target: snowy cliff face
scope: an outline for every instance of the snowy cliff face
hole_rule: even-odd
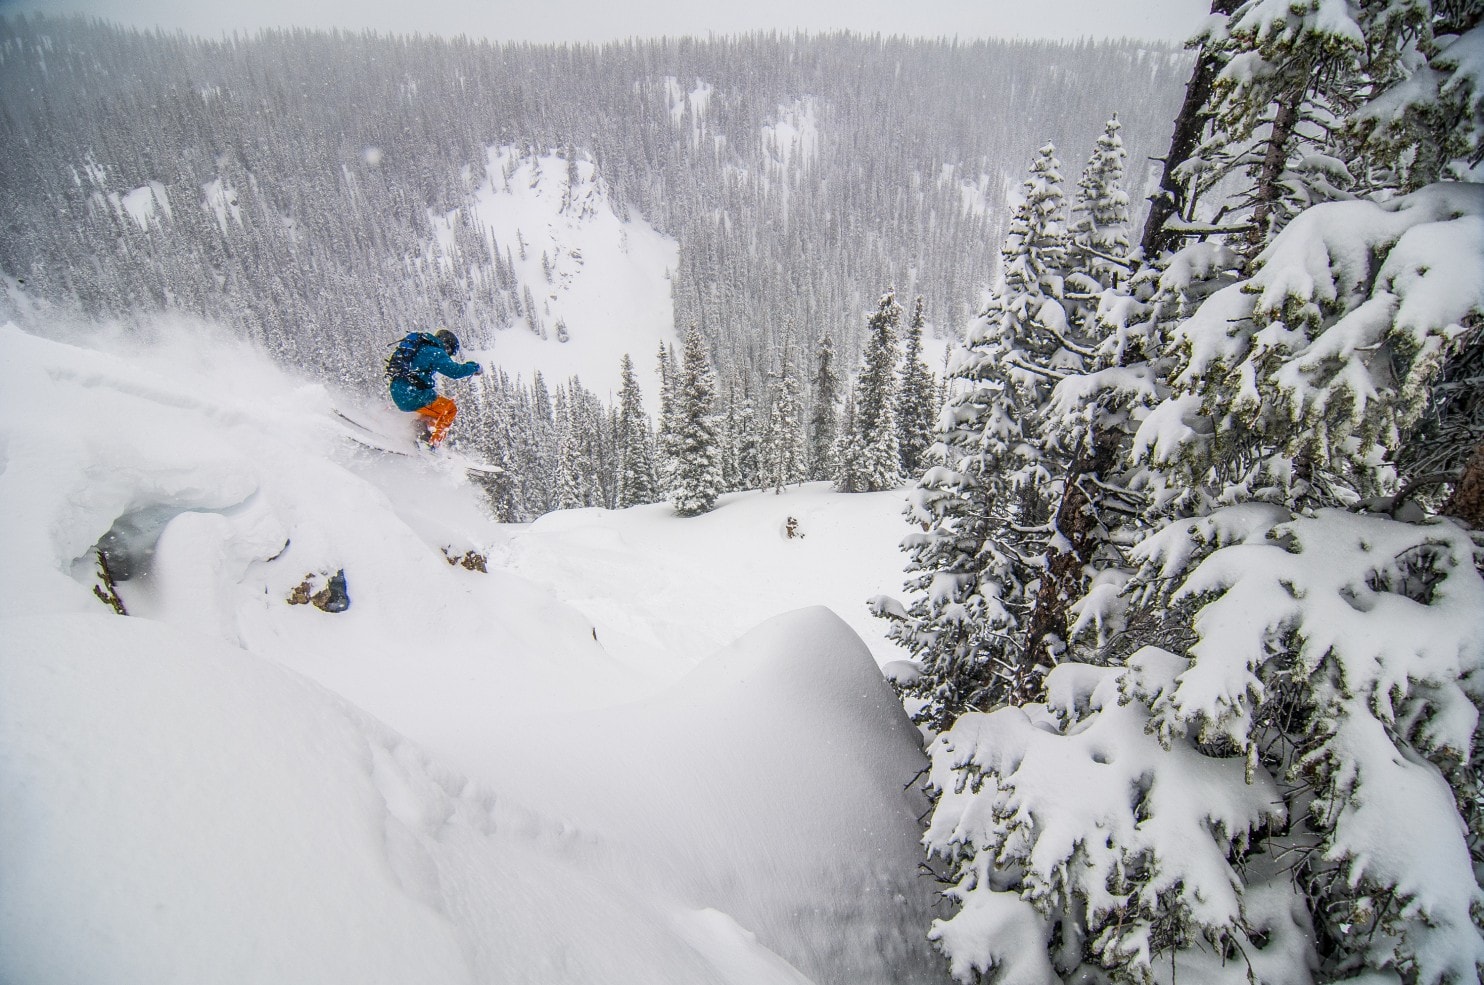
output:
[[[0,328],[0,637],[0,981],[24,982],[469,982],[880,983],[942,980],[943,968],[921,936],[931,920],[932,887],[918,880],[918,797],[902,789],[923,764],[916,735],[857,634],[819,606],[777,615],[713,657],[689,650],[706,636],[657,624],[665,604],[625,606],[646,589],[621,540],[676,544],[683,539],[662,508],[578,514],[572,522],[503,529],[483,518],[476,490],[453,463],[372,451],[354,441],[324,388],[287,377],[258,352],[194,326],[162,326],[154,340],[58,331],[53,339]],[[289,601],[343,571],[351,606],[338,614]],[[806,490],[790,506],[827,539],[828,494]],[[727,577],[726,505],[708,520],[718,584]],[[752,497],[734,541],[753,540],[763,497]],[[775,553],[753,552],[737,565],[748,579]],[[515,562],[532,577],[563,577],[560,591],[508,570]],[[878,523],[894,524],[897,503],[881,498]],[[610,541],[597,533],[608,515],[622,522]],[[487,572],[448,561],[485,555]],[[670,595],[677,612],[706,595]],[[562,564],[541,566],[543,551],[561,551]],[[813,597],[795,581],[795,606]],[[818,579],[820,559],[799,566]]]

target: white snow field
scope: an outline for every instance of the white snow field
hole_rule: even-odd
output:
[[[934,915],[934,883],[919,874],[922,798],[911,781],[925,763],[916,734],[877,667],[895,655],[865,611],[864,599],[900,584],[900,495],[839,496],[822,487],[728,496],[713,515],[679,520],[665,506],[552,515],[527,527],[502,527],[484,518],[477,490],[454,463],[366,450],[331,411],[346,399],[283,373],[258,352],[195,324],[161,324],[149,340],[112,330],[49,330],[48,338],[1,326],[0,331],[0,731],[0,981],[8,983],[664,983],[750,985],[939,982],[948,972],[924,937]],[[311,593],[343,569],[351,607],[339,613],[287,601],[306,580]],[[97,566],[101,543],[116,579],[118,616]],[[471,550],[489,556],[487,574],[448,563]],[[789,515],[805,537],[784,535]]]

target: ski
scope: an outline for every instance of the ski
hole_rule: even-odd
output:
[[[491,479],[504,475],[504,470],[499,467],[469,460],[460,454],[423,448],[414,443],[410,448],[395,447],[395,439],[355,419],[337,408],[331,408],[332,412],[341,420],[353,426],[359,433],[344,433],[347,439],[367,449],[408,458],[433,462],[446,462],[461,468],[468,477],[475,479]]]

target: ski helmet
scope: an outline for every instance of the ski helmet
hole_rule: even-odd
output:
[[[460,347],[460,343],[456,335],[452,332],[446,329],[441,329],[436,332],[434,337],[441,343],[448,355],[452,356],[458,353]]]

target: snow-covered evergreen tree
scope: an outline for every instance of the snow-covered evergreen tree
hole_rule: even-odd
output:
[[[868,318],[866,343],[861,368],[854,387],[854,413],[849,432],[843,437],[836,469],[836,486],[842,492],[870,492],[892,488],[901,482],[900,461],[895,418],[897,346],[896,330],[902,314],[893,290],[889,290],[879,299],[876,311]]]
[[[1088,325],[1069,319],[1081,309],[1065,298],[1065,270],[1068,260],[1065,196],[1054,146],[1042,146],[1023,186],[1023,203],[1017,210],[1003,249],[1004,289],[993,297],[983,318],[983,357],[992,365],[986,372],[996,380],[995,405],[989,418],[996,430],[992,444],[1014,442],[1000,467],[987,475],[986,501],[990,520],[981,560],[985,570],[995,572],[995,617],[988,625],[995,676],[987,694],[997,702],[1028,700],[1040,690],[1036,674],[1048,668],[1062,651],[1064,614],[1082,572],[1076,560],[1081,555],[1059,527],[1058,501],[1077,485],[1067,483],[1075,452],[1050,425],[1048,414],[1053,384],[1082,370],[1093,355]]]
[[[1085,349],[1068,340],[1069,319],[1063,303],[1069,244],[1063,179],[1054,145],[1046,144],[1039,151],[1022,186],[1022,202],[1015,212],[1002,250],[1004,287],[994,298],[989,309],[1004,348],[1007,374],[1035,408],[1043,405],[1053,383],[1070,370],[1080,369]]]
[[[527,408],[523,399],[516,405],[510,382],[503,372],[482,376],[483,430],[478,446],[484,460],[500,469],[500,475],[486,484],[486,494],[495,518],[501,522],[514,523],[526,519],[524,498],[521,493],[519,478],[525,466],[523,443],[519,423],[527,420]]]
[[[722,491],[735,491],[741,489],[737,434],[737,405],[733,396],[734,392],[730,387],[722,404],[724,410],[716,416],[716,427],[718,446],[718,466]]]
[[[1354,152],[1369,163],[1373,172],[1358,176],[1363,184],[1412,191],[1438,180],[1468,180],[1470,171],[1484,158],[1484,86],[1478,4],[1442,3],[1405,5],[1385,16],[1366,33],[1391,64],[1427,59],[1410,74],[1400,70],[1401,80],[1362,107],[1347,120],[1347,137],[1356,144]]]
[[[714,411],[716,389],[715,376],[699,333],[694,327],[686,334],[679,374],[675,382],[672,413],[674,430],[669,439],[670,455],[667,465],[667,489],[670,500],[680,516],[694,516],[711,510],[721,490],[720,453]]]
[[[842,412],[840,432],[830,450],[830,457],[834,464],[833,478],[837,488],[864,489],[868,478],[865,469],[866,458],[855,428],[857,393],[853,387],[847,392]]]
[[[815,480],[830,479],[834,474],[834,447],[840,431],[839,418],[842,385],[834,367],[834,342],[827,332],[819,339],[816,365],[811,379],[812,403],[808,437],[808,477]]]
[[[968,708],[999,704],[1015,667],[1001,658],[1017,617],[1001,600],[1019,590],[1016,570],[988,546],[993,523],[999,519],[994,498],[1000,476],[1014,470],[1023,438],[1016,417],[1005,412],[1010,399],[993,324],[983,316],[969,328],[966,344],[956,351],[948,369],[947,397],[938,420],[936,439],[925,454],[925,470],[910,492],[905,514],[914,529],[901,544],[907,555],[907,607],[885,595],[872,600],[873,612],[894,622],[889,633],[922,667],[918,676],[904,686],[916,720],[937,729],[945,728]]]
[[[659,500],[648,417],[643,410],[642,395],[630,356],[626,352],[621,361],[621,382],[617,423],[618,458],[617,506],[622,509]]]
[[[529,440],[529,457],[532,465],[529,504],[533,515],[540,515],[558,508],[558,492],[559,482],[557,425],[554,414],[554,402],[543,375],[538,371],[533,374],[530,414],[532,425]]]
[[[1075,343],[1061,300],[1067,247],[1064,196],[1054,147],[1046,145],[1034,160],[1003,250],[1004,285],[969,330],[966,348],[952,368],[939,437],[907,508],[908,520],[924,529],[906,538],[908,605],[877,599],[876,612],[899,619],[890,633],[921,661],[922,674],[906,688],[921,704],[917,717],[940,728],[966,709],[1029,701],[1039,693],[1041,664],[1051,661],[1042,644],[1060,628],[1037,595],[1038,586],[1065,609],[1065,590],[1044,577],[1048,556],[1065,546],[1047,512],[1065,471],[1065,458],[1045,435],[1045,412],[1053,383],[1081,367],[1085,349]],[[1027,636],[1033,613],[1038,632]]]
[[[663,341],[659,344],[657,356],[657,369],[660,381],[659,411],[656,442],[656,470],[661,479],[662,488],[667,482],[674,451],[674,437],[677,431],[676,410],[676,394],[679,377],[679,372],[674,348],[668,349]]]
[[[932,441],[939,406],[936,382],[931,371],[922,360],[923,333],[925,325],[924,298],[920,295],[915,299],[912,314],[908,322],[901,374],[899,379],[895,414],[898,431],[898,443],[903,475],[919,475],[922,469],[924,452]]]
[[[1466,5],[1421,2],[1401,4],[1324,0],[1245,0],[1226,18],[1214,18],[1207,29],[1207,46],[1222,67],[1213,80],[1209,109],[1210,127],[1197,153],[1183,165],[1183,173],[1194,189],[1191,200],[1221,192],[1240,177],[1240,192],[1221,201],[1209,223],[1195,222],[1197,233],[1209,227],[1241,234],[1233,245],[1251,262],[1294,215],[1315,204],[1351,198],[1362,160],[1347,154],[1343,139],[1347,115],[1360,103],[1408,73],[1407,63],[1415,60],[1419,40],[1425,48],[1432,39],[1434,10]]]
[[[1139,503],[1116,474],[1117,459],[1130,425],[1129,399],[1142,396],[1148,376],[1124,371],[1121,364],[1137,356],[1111,337],[1112,324],[1129,300],[1116,288],[1128,279],[1127,196],[1121,186],[1124,154],[1116,116],[1109,121],[1082,176],[1066,246],[1062,297],[1042,304],[1031,336],[1041,334],[1040,342],[1029,347],[1055,385],[1043,399],[1039,390],[1026,402],[1037,401],[1034,439],[1045,480],[1037,490],[1045,501],[1047,528],[1039,537],[1029,531],[1009,539],[1023,558],[1031,553],[1027,548],[1039,538],[1034,599],[1025,622],[1024,659],[1029,664],[1047,668],[1067,658],[1074,608],[1091,584],[1119,562],[1117,530]]]
[[[571,403],[566,388],[557,387],[555,412],[557,477],[556,508],[564,510],[580,508],[587,505],[583,477],[582,454],[579,441],[574,431]]]
[[[991,981],[1080,981],[1093,974],[1117,982],[1150,983],[1172,967],[1174,979],[1221,983],[1370,980],[1440,985],[1474,981],[1484,963],[1484,897],[1472,868],[1479,862],[1478,781],[1472,765],[1484,696],[1475,681],[1484,665],[1484,550],[1447,520],[1417,525],[1330,509],[1300,518],[1275,505],[1244,504],[1169,526],[1137,549],[1136,602],[1185,612],[1187,635],[1134,651],[1122,668],[1062,664],[1049,675],[1046,703],[964,716],[932,748],[939,803],[926,839],[952,865],[959,913],[932,931],[961,972],[980,971]]]
[[[1130,567],[1093,580],[1069,609],[1096,666],[1065,661],[1048,675],[1044,702],[961,716],[934,744],[932,784],[940,795],[926,841],[949,865],[959,911],[932,931],[960,976],[1008,982],[1378,982],[1439,985],[1478,981],[1484,966],[1484,812],[1479,811],[1484,665],[1484,537],[1447,518],[1427,518],[1397,481],[1407,443],[1448,428],[1455,498],[1470,482],[1472,404],[1449,387],[1472,378],[1484,320],[1484,196],[1478,183],[1408,184],[1416,154],[1393,166],[1377,143],[1354,200],[1304,178],[1334,166],[1311,155],[1343,131],[1380,142],[1416,93],[1440,93],[1443,68],[1469,62],[1461,50],[1484,14],[1477,4],[1253,3],[1211,28],[1227,46],[1205,160],[1245,161],[1227,213],[1248,218],[1136,275],[1124,294],[1104,294],[1096,321],[1108,334],[1079,371],[1065,372],[1050,401],[1050,449],[1082,426],[1115,442],[1119,484],[1100,478],[1094,489],[1139,487],[1148,497],[1142,535],[1126,527]],[[1432,176],[1463,173],[1454,162],[1426,164]],[[1400,57],[1408,36],[1420,57]]]
[[[791,347],[786,343],[780,354],[777,371],[771,375],[771,402],[768,425],[762,443],[762,487],[781,493],[786,486],[803,480],[805,472],[804,437],[801,419],[797,372]]]
[[[762,488],[763,483],[763,428],[759,421],[750,376],[744,372],[739,377],[731,391],[732,399],[728,410],[725,443],[728,447],[725,452],[733,467],[735,473],[725,479],[724,488],[737,490]]]
[[[1425,413],[1431,388],[1449,354],[1467,334],[1480,313],[1478,227],[1484,220],[1484,185],[1441,183],[1385,202],[1361,201],[1317,205],[1296,218],[1256,260],[1253,276],[1216,292],[1173,333],[1177,353],[1172,395],[1149,414],[1138,431],[1135,449],[1160,470],[1170,484],[1207,489],[1217,502],[1253,499],[1301,505],[1351,502],[1386,492],[1394,480],[1386,455]]]
[[[1075,202],[1071,209],[1068,290],[1084,297],[1084,306],[1095,310],[1097,297],[1104,290],[1117,287],[1127,280],[1132,266],[1129,260],[1129,196],[1123,187],[1126,153],[1120,133],[1121,127],[1115,114],[1108,122],[1080,179]]]

